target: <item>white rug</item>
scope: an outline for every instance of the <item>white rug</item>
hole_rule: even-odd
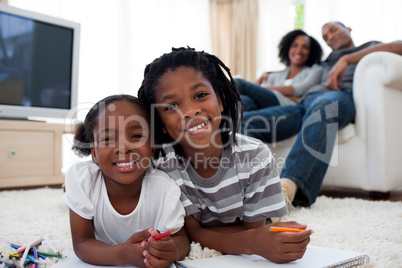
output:
[[[337,248],[364,253],[370,256],[370,263],[364,267],[402,267],[402,202],[376,201],[368,201],[351,198],[341,199],[333,199],[321,196],[311,208],[297,208],[289,213],[283,220],[295,220],[301,223],[306,223],[314,232],[311,241],[312,245]],[[44,236],[48,238],[54,246],[61,252],[67,249],[72,249],[71,237],[69,225],[68,207],[61,200],[63,193],[62,189],[55,189],[43,188],[34,190],[12,191],[0,191],[0,240],[16,243],[25,244]],[[193,244],[191,250],[189,258],[199,258],[220,255],[216,251],[202,248],[197,244]],[[40,267],[50,267],[57,259],[49,258],[41,262]],[[41,250],[51,252],[50,248],[43,244]],[[6,249],[8,244],[0,242],[0,249]]]

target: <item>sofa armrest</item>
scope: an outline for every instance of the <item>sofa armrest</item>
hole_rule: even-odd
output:
[[[353,95],[356,108],[356,118],[355,120],[357,137],[361,139],[365,145],[365,150],[367,170],[369,185],[373,189],[386,191],[401,186],[400,173],[400,154],[402,150],[402,128],[399,117],[402,113],[402,56],[393,53],[385,52],[374,52],[364,57],[359,63],[355,72],[353,90]]]
[[[353,92],[353,96],[356,109],[356,117],[355,121],[357,134],[363,141],[367,139],[368,124],[372,123],[380,127],[382,120],[379,118],[392,114],[392,109],[395,107],[394,117],[402,112],[401,106],[402,96],[402,56],[388,52],[374,52],[364,57],[357,65],[354,76]]]

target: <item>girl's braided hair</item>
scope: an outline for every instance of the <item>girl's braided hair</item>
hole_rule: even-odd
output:
[[[78,124],[75,131],[74,139],[74,143],[72,147],[73,150],[77,155],[82,157],[91,155],[91,151],[90,147],[94,142],[94,130],[97,125],[97,120],[101,112],[110,104],[117,101],[126,101],[131,103],[139,107],[144,110],[148,115],[148,110],[146,106],[136,97],[130,95],[123,94],[119,95],[112,95],[105,98],[96,103],[89,111],[86,116],[84,122]]]
[[[221,125],[220,126],[223,144],[227,146],[231,141],[235,141],[234,137],[239,128],[239,124],[242,118],[242,104],[239,92],[236,84],[230,72],[230,69],[217,57],[202,51],[195,51],[195,49],[188,47],[186,48],[182,47],[180,48],[172,48],[172,52],[164,54],[146,66],[144,73],[144,78],[141,86],[138,92],[139,99],[150,107],[155,103],[155,94],[161,77],[169,70],[173,71],[180,67],[187,67],[194,68],[196,72],[201,72],[205,78],[209,80],[216,94],[222,102],[223,108]],[[154,119],[154,123],[151,122],[152,127],[156,144],[170,143],[174,141],[167,135],[162,132],[163,124],[155,109],[150,120]],[[226,71],[227,77],[223,71]]]

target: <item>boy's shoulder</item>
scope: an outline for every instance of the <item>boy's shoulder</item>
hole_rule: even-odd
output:
[[[237,133],[236,136],[236,142],[233,147],[232,145],[233,151],[233,152],[246,150],[265,149],[265,148],[269,150],[268,146],[265,143],[258,139],[241,134]]]

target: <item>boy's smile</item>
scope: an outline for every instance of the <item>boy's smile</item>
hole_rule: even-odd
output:
[[[179,67],[173,71],[169,70],[160,78],[156,92],[156,102],[158,105],[157,111],[165,127],[165,131],[175,140],[178,141],[183,148],[204,149],[215,144],[219,147],[221,144],[220,130],[219,126],[221,121],[221,113],[223,110],[222,102],[217,96],[210,82],[203,76],[201,72],[196,72],[193,68],[187,67]]]

